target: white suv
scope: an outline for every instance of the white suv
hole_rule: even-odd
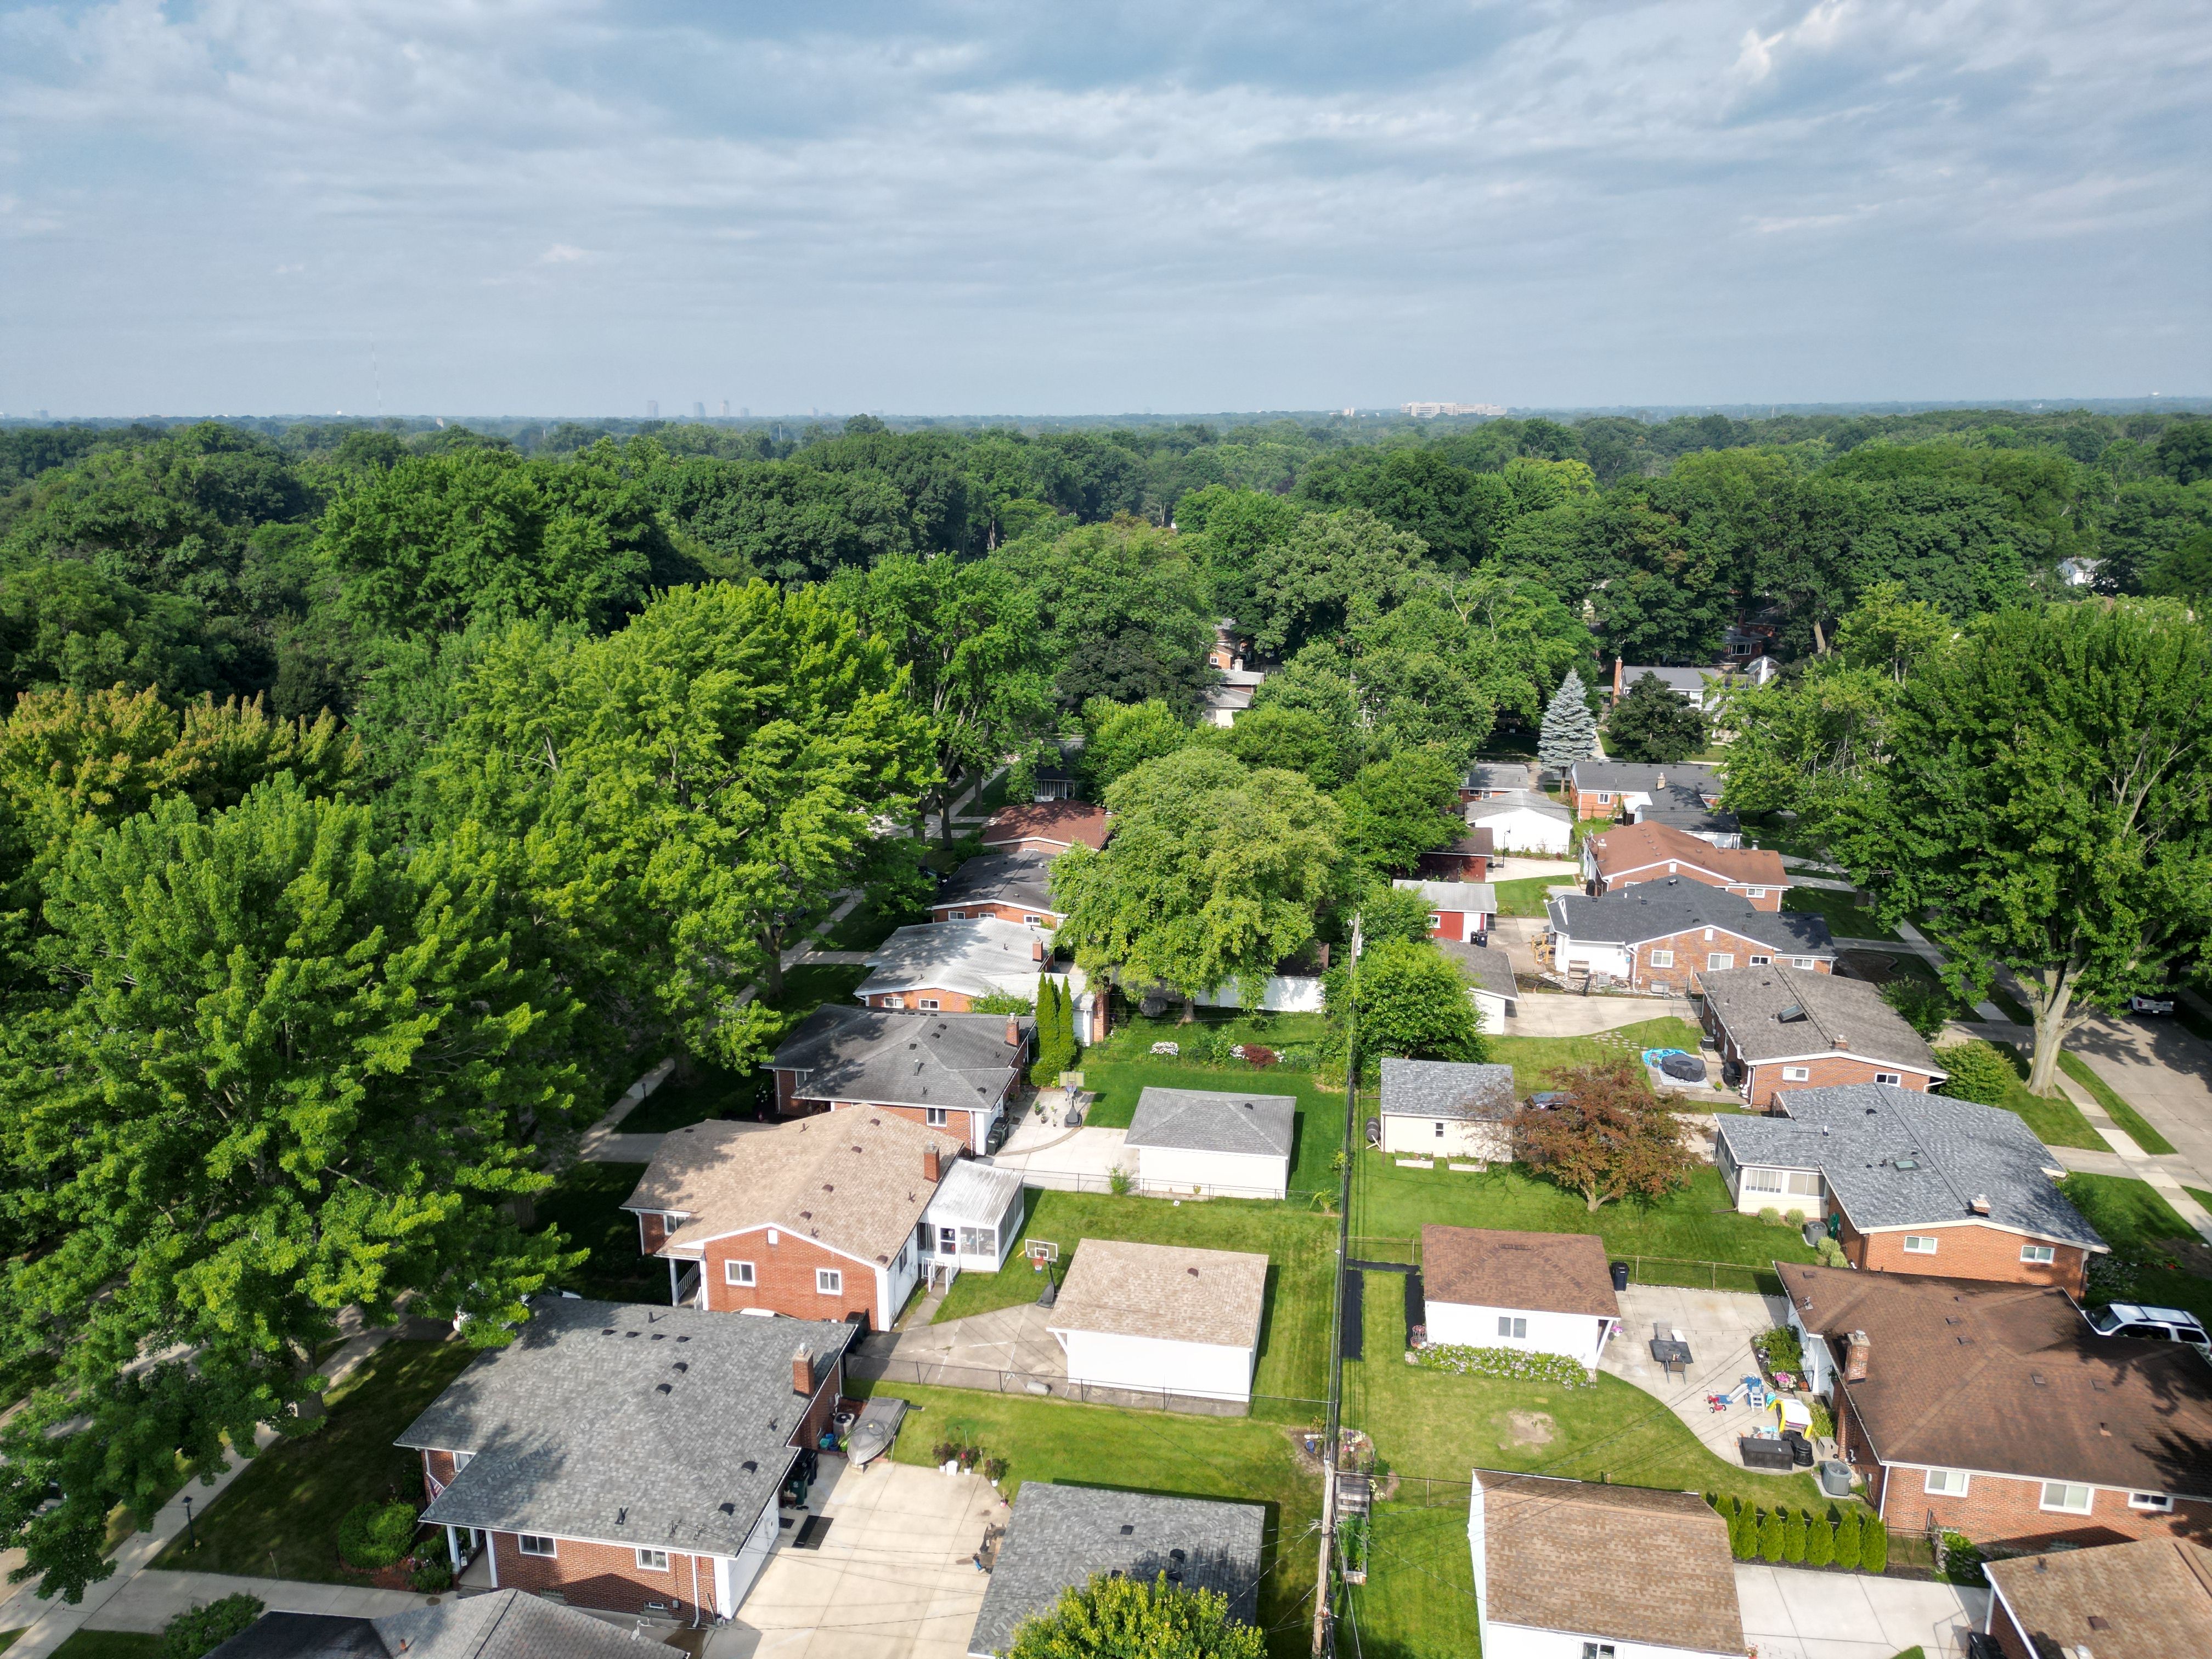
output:
[[[2085,1318],[2098,1334],[2188,1344],[2212,1359],[2212,1340],[2195,1315],[2173,1308],[2116,1303],[2085,1311]]]

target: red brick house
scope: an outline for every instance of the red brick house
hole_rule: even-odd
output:
[[[1741,1213],[1769,1209],[1830,1222],[1848,1260],[1861,1269],[2051,1285],[2083,1297],[2088,1258],[2106,1249],[2104,1241],[2057,1187],[2066,1170],[2014,1112],[1935,1094],[1879,1084],[1784,1091],[1775,1097],[1778,1116],[1723,1115],[1717,1120],[1715,1164]]]
[[[2069,1653],[2099,1659],[2167,1659],[2167,1655],[2212,1655],[2212,1552],[2198,1542],[2160,1537],[1989,1561],[1984,1567],[1993,1593],[1984,1630],[1995,1637],[2006,1659],[2052,1659]]]
[[[828,1426],[842,1390],[844,1355],[856,1328],[836,1321],[721,1318],[692,1310],[540,1297],[509,1346],[483,1351],[395,1442],[421,1455],[429,1504],[422,1516],[464,1548],[486,1551],[491,1586],[550,1595],[574,1605],[699,1626],[732,1617],[778,1540],[778,1494],[793,1466]]]
[[[1777,1263],[1814,1392],[1832,1397],[1842,1455],[1867,1481],[1867,1498],[1892,1528],[1919,1531],[1932,1524],[2008,1553],[2154,1537],[2212,1537],[2212,1369],[2187,1346],[2095,1334],[2062,1289]]]
[[[1694,804],[1710,811],[1717,811],[1723,791],[1721,776],[1713,766],[1690,763],[1652,763],[1587,758],[1576,763],[1569,770],[1568,791],[1576,816],[1580,818],[1633,821],[1638,811],[1656,806],[1685,806]]]
[[[987,854],[965,860],[939,889],[931,907],[932,921],[940,923],[987,918],[1048,931],[1056,929],[1066,917],[1053,898],[1049,884],[1051,854],[1028,851],[999,854]]]
[[[916,1235],[941,1180],[960,1153],[960,1143],[945,1131],[924,1127],[886,1111],[861,1108],[769,1127],[712,1121],[668,1133],[623,1208],[638,1215],[641,1251],[669,1261],[672,1302],[720,1312],[761,1310],[812,1319],[858,1317],[873,1328],[888,1328],[922,1274]]]
[[[979,1152],[1018,1087],[1035,1041],[1035,1019],[1030,1016],[905,1013],[827,1003],[792,1031],[763,1067],[774,1074],[777,1111],[786,1117],[864,1107],[891,1113],[921,1126],[940,1130],[969,1151]]]
[[[899,927],[866,960],[872,971],[854,994],[866,1006],[878,1009],[960,1013],[971,1012],[977,1002],[1000,996],[1018,997],[1034,1006],[1052,950],[1047,931],[993,916]]]
[[[1704,1000],[1703,1024],[1722,1055],[1723,1080],[1755,1109],[1768,1109],[1782,1091],[1883,1083],[1907,1090],[1930,1091],[1948,1075],[1927,1044],[1868,981],[1827,975],[1796,973],[1771,963],[1705,971],[1698,977]]]
[[[1416,895],[1430,907],[1429,927],[1431,939],[1455,942],[1477,940],[1479,936],[1486,937],[1496,916],[1498,901],[1494,887],[1486,882],[1398,879],[1392,884],[1395,890]]]
[[[1832,973],[1836,953],[1825,921],[1814,914],[1761,910],[1742,895],[1678,875],[1613,890],[1596,897],[1572,893],[1549,901],[1549,952],[1557,973],[1608,978],[1638,990],[1690,994],[1702,975],[1750,964],[1783,967],[1822,976]]]
[[[1585,836],[1581,847],[1584,890],[1593,897],[1632,884],[1679,876],[1736,893],[1763,911],[1778,912],[1790,883],[1778,854],[1768,849],[1720,848],[1678,829],[1659,823],[1636,823]]]
[[[1475,801],[1509,799],[1532,792],[1530,767],[1522,763],[1477,763],[1469,766],[1459,790],[1462,806]]]
[[[980,835],[987,851],[996,853],[1029,851],[1055,856],[1076,844],[1103,849],[1109,832],[1109,818],[1103,808],[1086,803],[1063,799],[1012,805],[1003,808],[988,820]]]

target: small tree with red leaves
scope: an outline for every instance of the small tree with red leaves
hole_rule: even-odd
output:
[[[1625,1060],[1561,1073],[1554,1080],[1553,1089],[1567,1097],[1559,1104],[1541,1109],[1525,1106],[1510,1121],[1515,1158],[1550,1181],[1581,1194],[1592,1214],[1606,1202],[1633,1194],[1658,1198],[1685,1182],[1696,1163],[1671,1112],[1651,1096],[1634,1065]]]

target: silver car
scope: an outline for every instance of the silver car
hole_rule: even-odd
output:
[[[2212,1359],[2212,1340],[2196,1316],[2180,1309],[2118,1303],[2084,1311],[2091,1328],[2102,1335],[2185,1343]]]

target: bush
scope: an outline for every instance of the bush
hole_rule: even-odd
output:
[[[1835,1238],[1823,1236],[1815,1250],[1820,1265],[1833,1267],[1842,1267],[1848,1265],[1848,1257],[1839,1243]]]
[[[945,1463],[957,1462],[962,1449],[958,1443],[949,1440],[942,1440],[933,1445],[932,1452],[932,1462],[933,1465],[941,1468]]]
[[[1982,1588],[1987,1585],[1982,1551],[1967,1536],[1954,1531],[1942,1532],[1939,1545],[1937,1577],[1940,1580],[1959,1586]]]
[[[372,1571],[393,1565],[405,1555],[417,1526],[417,1510],[404,1500],[386,1504],[364,1503],[353,1507],[342,1520],[338,1530],[338,1547],[343,1558],[356,1568]]]
[[[237,1593],[202,1606],[197,1606],[173,1619],[164,1629],[159,1659],[198,1659],[253,1624],[263,1613],[265,1604],[251,1594]]]
[[[1849,1507],[1840,1516],[1834,1529],[1833,1555],[1836,1564],[1847,1568],[1856,1566],[1861,1555],[1863,1540],[1860,1510]]]
[[[1004,1479],[1009,1469],[1008,1461],[1005,1457],[994,1455],[984,1459],[981,1466],[983,1474],[988,1480],[995,1485]]]
[[[410,1576],[410,1587],[417,1593],[428,1595],[440,1594],[450,1589],[454,1582],[450,1563],[441,1559],[434,1559],[419,1565]]]
[[[1801,1340],[1794,1328],[1785,1326],[1771,1328],[1753,1338],[1753,1347],[1771,1370],[1801,1373],[1804,1368]]]
[[[1729,1521],[1729,1536],[1732,1553],[1736,1559],[1747,1561],[1755,1559],[1759,1553],[1757,1513],[1751,1505],[1739,1499],[1735,1502]]]
[[[1544,1382],[1568,1389],[1595,1385],[1594,1376],[1578,1362],[1564,1356],[1515,1349],[1455,1345],[1431,1345],[1415,1350],[1417,1365],[1452,1374]]]
[[[1779,1564],[1784,1559],[1786,1549],[1785,1527],[1780,1510],[1769,1510],[1760,1523],[1759,1534],[1759,1554],[1768,1564]]]
[[[1132,1178],[1127,1171],[1119,1165],[1110,1166],[1108,1173],[1110,1190],[1113,1194],[1118,1196],[1127,1195],[1132,1189]]]
[[[1877,1516],[1862,1523],[1862,1537],[1859,1564],[1863,1570],[1871,1574],[1881,1574],[1886,1571],[1888,1550],[1887,1528]]]
[[[1761,1208],[1757,1213],[1757,1219],[1763,1224],[1771,1226],[1780,1226],[1785,1224],[1784,1218],[1778,1207],[1768,1206]]]
[[[2002,1105],[2022,1074],[2012,1049],[1977,1038],[1970,1042],[1944,1048],[1939,1055],[1939,1062],[1950,1075],[1941,1088],[1945,1094],[1988,1105]]]
[[[1813,1438],[1833,1438],[1835,1426],[1832,1413],[1828,1406],[1817,1399],[1808,1402]]]
[[[1881,990],[1881,998],[1923,1039],[1931,1038],[1940,1033],[1950,1012],[1951,997],[1942,987],[1922,979],[1905,977],[1892,981]]]
[[[1784,1523],[1784,1554],[1786,1560],[1794,1564],[1802,1564],[1805,1560],[1808,1546],[1806,1516],[1802,1511],[1793,1509],[1785,1511]]]
[[[1826,1517],[1815,1516],[1808,1518],[1804,1562],[1809,1567],[1823,1568],[1832,1565],[1835,1559],[1834,1527]]]

